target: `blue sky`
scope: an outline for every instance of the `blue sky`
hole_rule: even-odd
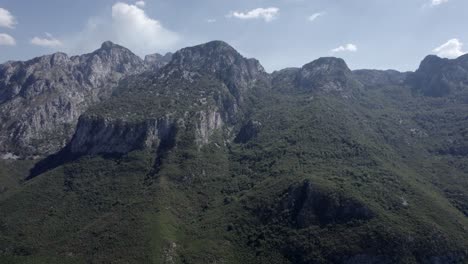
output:
[[[258,58],[268,71],[295,66],[300,66],[321,56],[334,56],[344,58],[352,69],[369,68],[382,69],[415,70],[426,55],[435,54],[444,57],[456,57],[468,51],[462,44],[468,42],[468,0],[235,0],[151,0],[141,1],[85,0],[76,1],[66,0],[0,0],[0,62],[11,60],[26,60],[40,55],[61,51],[72,55],[89,52],[98,48],[103,41],[109,40],[125,46],[141,56],[155,52],[162,53],[213,40],[224,40],[232,45],[245,56]]]

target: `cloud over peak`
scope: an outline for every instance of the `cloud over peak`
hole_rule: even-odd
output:
[[[87,52],[95,48],[99,47],[102,42],[109,40],[124,46],[141,56],[146,55],[151,53],[167,51],[173,49],[180,39],[180,35],[167,29],[157,20],[148,16],[148,14],[142,8],[142,1],[139,1],[134,4],[130,4],[118,2],[113,5],[109,16],[97,17],[89,19],[87,24],[83,31],[70,35],[63,40],[65,50],[75,53]]]
[[[461,42],[456,38],[449,40],[445,43],[438,47],[432,50],[437,56],[447,58],[456,58],[466,53],[462,50],[463,48],[463,43]]]
[[[0,8],[0,27],[13,28],[17,23],[16,18],[7,10],[3,8]]]
[[[356,52],[357,50],[357,46],[355,44],[349,43],[348,44],[342,45],[338,47],[331,50],[332,53],[343,52],[347,51],[348,52]]]
[[[31,40],[31,44],[44,47],[57,47],[62,45],[62,42],[59,40],[55,38],[49,33],[45,33],[46,37],[42,38],[40,37],[35,37],[32,39]]]
[[[276,7],[271,7],[267,8],[257,8],[246,12],[234,11],[229,14],[228,13],[228,17],[232,17],[245,20],[250,19],[262,19],[266,22],[269,22],[277,18],[280,9]]]

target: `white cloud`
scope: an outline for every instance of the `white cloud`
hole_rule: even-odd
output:
[[[174,46],[179,42],[180,38],[179,34],[166,29],[159,21],[148,16],[144,10],[135,4],[130,4],[119,2],[112,6],[110,16],[100,17],[96,17],[89,19],[87,24],[83,31],[76,33],[64,38],[64,49],[69,52],[74,53],[80,53],[87,52],[100,46],[102,42],[109,40],[126,47],[141,56],[157,52],[164,52],[173,50]]]
[[[136,4],[135,5],[141,8],[144,8],[146,4],[145,1],[138,1],[134,3]]]
[[[49,33],[45,33],[46,35],[47,36],[43,38],[39,37],[34,37],[31,41],[30,40],[31,44],[44,47],[55,47],[62,46],[63,44],[61,41],[55,38]]]
[[[241,19],[264,19],[264,21],[269,22],[277,18],[277,17],[279,13],[279,8],[274,7],[271,7],[267,8],[258,8],[245,12],[234,11],[230,13],[227,17],[233,17]]]
[[[317,12],[319,13],[315,13],[308,17],[308,20],[312,22],[314,21],[325,14],[324,12]]]
[[[350,52],[356,52],[357,50],[357,46],[355,44],[347,43],[349,44],[342,45],[336,48],[331,50],[332,53],[343,52],[347,51]]]
[[[2,27],[13,28],[17,23],[17,22],[14,16],[7,10],[3,8],[0,8],[0,27]]]
[[[450,0],[431,0],[431,2],[430,6],[437,6],[448,2]]]
[[[3,33],[0,33],[0,45],[3,45],[12,46],[16,45],[16,43],[15,39],[11,36],[7,34]]]
[[[206,22],[209,23],[214,23],[218,20],[214,19],[207,19]]]
[[[438,47],[434,49],[433,50],[434,53],[440,57],[451,58],[456,58],[466,53],[462,51],[463,45],[464,44],[457,39],[455,38],[449,40],[445,43]]]

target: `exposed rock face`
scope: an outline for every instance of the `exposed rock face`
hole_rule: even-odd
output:
[[[169,115],[156,119],[150,119],[138,122],[132,122],[119,119],[108,119],[99,117],[83,115],[79,120],[76,131],[68,147],[70,153],[76,155],[117,154],[124,154],[139,149],[150,149],[157,150],[161,143],[173,140],[176,135],[178,130],[183,128],[186,122],[183,118],[175,119]],[[209,143],[209,139],[217,130],[222,128],[223,124],[221,114],[217,111],[205,110],[207,111],[200,111],[195,114],[194,124],[195,128],[194,134],[197,145],[201,146]]]
[[[161,141],[167,140],[174,135],[176,127],[176,122],[169,117],[137,123],[131,123],[120,120],[109,120],[93,117],[83,116],[78,123],[76,132],[70,144],[70,152],[74,154],[86,154],[90,155],[97,154],[122,154],[127,153],[133,150],[145,148],[157,148]]]
[[[440,58],[434,55],[428,55],[421,63],[419,68],[416,72],[409,75],[406,81],[406,83],[412,86],[414,90],[422,93],[423,95],[435,97],[447,96],[447,95],[468,89],[468,55],[464,55],[456,59],[446,59]]]
[[[209,140],[216,130],[221,129],[223,125],[222,114],[217,111],[213,111],[207,110],[205,111],[201,111],[197,113],[196,118],[196,128],[195,135],[196,143],[200,146],[204,145],[209,143]]]
[[[359,82],[353,75],[351,71],[343,60],[338,58],[329,57],[325,58],[320,58],[303,66],[296,79],[297,84],[304,89],[311,90],[315,90],[327,92],[339,92],[348,91],[351,89],[361,86]]]
[[[260,82],[268,82],[269,77],[259,62],[255,59],[248,59],[239,54],[236,50],[227,44],[221,41],[213,41],[208,43],[192,47],[182,49],[174,54],[171,61],[164,70],[161,78],[174,77],[178,76],[182,78],[190,80],[201,75],[212,75],[224,82],[231,92],[238,100],[242,100],[242,94]]]
[[[392,85],[402,85],[407,77],[408,73],[404,73],[393,70],[354,70],[353,74],[361,83],[367,87],[376,87]]]
[[[143,60],[128,50],[110,42],[104,42],[101,48],[92,53],[79,56],[68,57],[65,53],[58,53],[37,58],[24,62],[10,62],[0,65],[0,153],[11,153],[23,157],[53,153],[63,147],[74,132],[74,128],[79,117],[89,106],[109,97],[115,87],[121,79],[129,75],[143,71],[145,67]]]

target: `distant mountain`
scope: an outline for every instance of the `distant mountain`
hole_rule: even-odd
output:
[[[404,73],[393,70],[354,70],[353,73],[355,77],[359,81],[364,84],[368,87],[379,87],[391,85],[403,85],[409,73]]]
[[[164,55],[158,54],[158,53],[147,55],[144,60],[146,65],[154,70],[157,70],[161,68],[171,61],[172,57],[173,54],[169,52]]]
[[[143,60],[124,48],[107,41],[94,53],[72,57],[59,53],[23,62],[10,62],[0,66],[0,213],[0,263],[431,263],[465,263],[468,258],[468,97],[466,57],[450,60],[428,56],[416,72],[351,70],[341,58],[319,58],[299,68],[288,68],[268,74],[257,59],[246,58],[225,42],[213,41],[164,55],[152,54]]]
[[[414,90],[427,96],[440,97],[466,90],[468,87],[468,55],[464,55],[456,59],[443,59],[433,55],[429,55],[422,61],[418,70],[408,76],[408,84],[412,86]]]

